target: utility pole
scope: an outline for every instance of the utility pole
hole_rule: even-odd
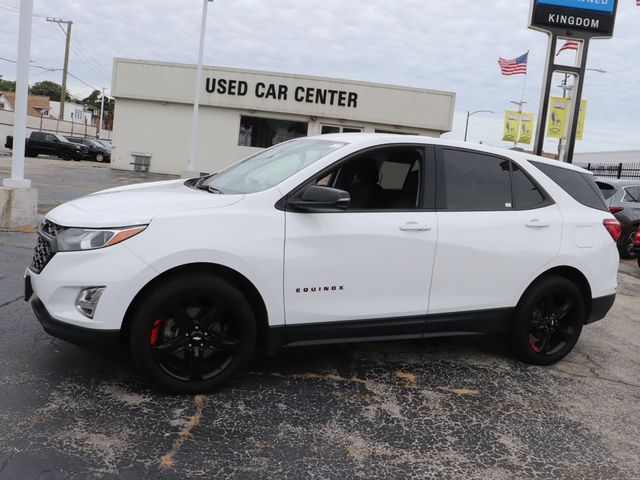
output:
[[[69,57],[70,51],[71,32],[73,21],[65,21],[61,19],[52,17],[47,17],[46,21],[59,24],[67,24],[66,33],[66,41],[62,83],[60,101],[60,113],[59,117],[64,120],[66,93],[67,78],[68,72]]]
[[[97,136],[99,140],[102,130],[103,119],[104,105],[105,89],[103,86],[102,90],[101,105],[99,122],[98,123],[98,132]]]

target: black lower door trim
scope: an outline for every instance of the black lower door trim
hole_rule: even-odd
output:
[[[272,353],[282,346],[297,346],[376,341],[459,335],[498,334],[506,331],[514,308],[483,310],[419,316],[322,323],[289,325],[270,328],[267,352]]]
[[[492,309],[429,315],[427,318],[425,334],[454,333],[462,335],[469,334],[498,334],[503,333],[507,330],[514,308],[502,308],[498,309]]]

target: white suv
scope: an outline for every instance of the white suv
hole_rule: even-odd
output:
[[[66,203],[52,210],[41,225],[33,262],[26,272],[25,292],[46,332],[76,344],[103,350],[126,341],[140,369],[162,387],[185,393],[213,390],[245,367],[257,348],[274,353],[279,347],[462,334],[504,334],[514,354],[527,363],[546,365],[560,360],[574,347],[584,325],[603,318],[614,303],[619,259],[615,241],[621,227],[606,208],[601,194],[589,173],[576,167],[520,153],[422,137],[363,134],[343,134],[299,139],[277,145],[213,175],[185,181],[176,180],[113,188]]]

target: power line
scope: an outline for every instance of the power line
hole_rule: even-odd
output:
[[[76,35],[75,40],[75,44],[83,51],[84,51],[91,60],[91,61],[98,69],[104,73],[106,77],[110,80],[111,75],[108,70],[105,69],[99,64],[91,58],[91,54],[90,53],[79,40],[77,34]]]
[[[100,90],[100,89],[89,84],[85,82],[81,79],[70,72],[68,72],[69,76],[70,76],[83,84],[88,87],[94,90]]]
[[[53,72],[54,71],[58,71],[62,69],[56,69],[33,64],[30,64],[29,67],[34,68],[38,68],[44,70]],[[0,56],[0,60],[16,64],[18,63],[17,61],[1,57]]]
[[[83,53],[76,49],[74,44],[72,44],[71,48],[80,58],[87,66],[92,72],[100,77],[105,81],[110,82],[111,80],[108,76],[102,73],[95,68],[92,63]],[[60,30],[57,32],[60,34],[66,39],[66,33],[63,27],[59,24],[57,24]],[[77,43],[77,39],[73,43]]]
[[[83,80],[72,73],[68,71],[68,75],[80,82],[84,85],[94,90],[99,90],[101,89],[87,83]],[[45,67],[38,65],[28,65],[32,68],[36,68],[41,69],[47,72],[63,71],[61,68],[55,68]],[[0,60],[16,64],[17,61],[1,57],[0,56]]]
[[[13,13],[19,13],[21,10],[17,7],[2,3],[0,3],[0,8],[4,8],[4,9],[12,12]],[[38,18],[46,18],[46,16],[38,14],[33,13],[32,16]]]

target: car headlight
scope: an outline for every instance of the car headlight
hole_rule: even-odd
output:
[[[138,226],[104,229],[67,228],[58,234],[56,238],[58,251],[71,251],[90,250],[102,248],[117,244],[134,236],[142,232],[147,227],[146,226]]]

